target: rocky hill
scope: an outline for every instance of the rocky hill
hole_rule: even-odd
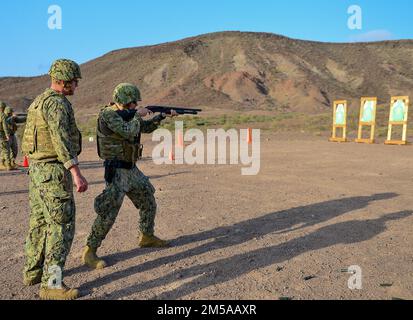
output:
[[[97,111],[99,106],[110,101],[113,88],[120,82],[132,82],[140,87],[146,104],[159,103],[173,105],[194,106],[222,110],[247,110],[296,111],[310,114],[324,112],[329,109],[334,99],[357,99],[361,96],[378,96],[381,103],[387,103],[390,95],[413,95],[413,40],[344,44],[324,43],[296,40],[273,34],[236,32],[223,32],[210,34],[159,45],[117,50],[82,65],[83,79],[75,97],[71,98],[77,111],[89,114]],[[47,76],[25,78],[0,78],[0,98],[22,112],[35,96],[48,86],[49,80]]]

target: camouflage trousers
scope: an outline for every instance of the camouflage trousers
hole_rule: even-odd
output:
[[[10,151],[9,144],[8,142],[4,140],[0,140],[0,148],[1,160],[0,158],[1,164],[2,164],[6,166],[11,166],[12,164],[12,157]]]
[[[18,153],[18,145],[17,138],[15,135],[11,135],[8,144],[8,146],[10,154],[10,158],[14,163],[14,161],[17,157]]]
[[[7,143],[7,141],[0,141],[0,150],[1,158],[0,160],[2,164],[6,166],[10,166],[14,164],[16,157],[17,159],[18,152],[18,148],[17,139],[15,135],[12,135]]]
[[[154,223],[157,205],[154,195],[155,189],[149,180],[137,167],[130,170],[124,169],[117,169],[113,182],[107,185],[105,190],[95,200],[95,209],[97,217],[93,224],[92,229],[87,241],[88,246],[96,249],[100,247],[102,242],[108,234],[116,219],[126,194],[134,205],[140,212],[140,221],[139,226],[140,232],[150,235],[154,234]]]
[[[61,163],[32,163],[29,168],[30,180],[29,192],[30,210],[29,232],[25,243],[26,260],[23,272],[25,279],[32,280],[41,277],[43,287],[47,286],[52,273],[56,276],[56,269],[61,277],[63,269],[73,241],[75,229],[75,206],[73,192],[73,181],[70,173]]]

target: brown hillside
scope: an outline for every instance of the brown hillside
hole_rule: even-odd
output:
[[[142,89],[145,103],[158,103],[219,109],[293,111],[315,113],[327,111],[334,99],[357,99],[361,96],[378,96],[382,103],[387,102],[390,95],[413,95],[413,40],[370,43],[336,44],[296,40],[272,34],[258,33],[224,32],[210,34],[165,44],[114,51],[82,65],[83,79],[77,94],[72,100],[78,112],[95,113],[99,105],[110,101],[113,88],[120,82],[133,82]],[[28,106],[32,99],[48,86],[48,76],[30,78],[0,78],[0,98],[21,110]]]

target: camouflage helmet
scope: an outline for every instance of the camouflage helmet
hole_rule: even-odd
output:
[[[10,106],[6,106],[4,110],[4,114],[9,115],[9,114],[13,114],[14,111],[13,110]]]
[[[53,79],[58,80],[66,81],[70,81],[82,78],[80,69],[79,65],[75,62],[71,60],[65,59],[60,59],[53,62],[53,63],[48,73]]]
[[[141,100],[141,95],[139,90],[135,85],[127,83],[120,83],[115,89],[113,94],[113,98],[114,102],[124,105],[126,105],[132,102],[142,101]]]

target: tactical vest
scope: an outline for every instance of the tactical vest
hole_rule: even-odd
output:
[[[43,112],[43,108],[46,102],[50,99],[55,99],[62,100],[62,95],[51,89],[49,89],[36,98],[29,108],[28,111],[27,121],[22,142],[22,150],[23,154],[29,155],[31,160],[53,161],[58,159],[58,156],[53,145],[48,125],[44,118]],[[76,147],[75,153],[79,155],[81,151],[81,134],[76,127],[71,137]],[[62,105],[66,102],[62,101]]]
[[[116,160],[134,164],[141,158],[143,146],[140,143],[140,135],[131,141],[115,133],[110,129],[102,118],[103,112],[108,112],[107,108],[109,108],[116,112],[116,106],[105,106],[102,110],[97,121],[97,148],[99,157],[104,160]],[[113,117],[121,117],[114,113]]]
[[[6,117],[0,110],[0,141],[4,140],[6,137],[5,128],[3,128],[3,124]]]
[[[6,121],[10,134],[13,135],[17,132],[17,128],[18,129],[13,116],[8,116],[6,119]]]

